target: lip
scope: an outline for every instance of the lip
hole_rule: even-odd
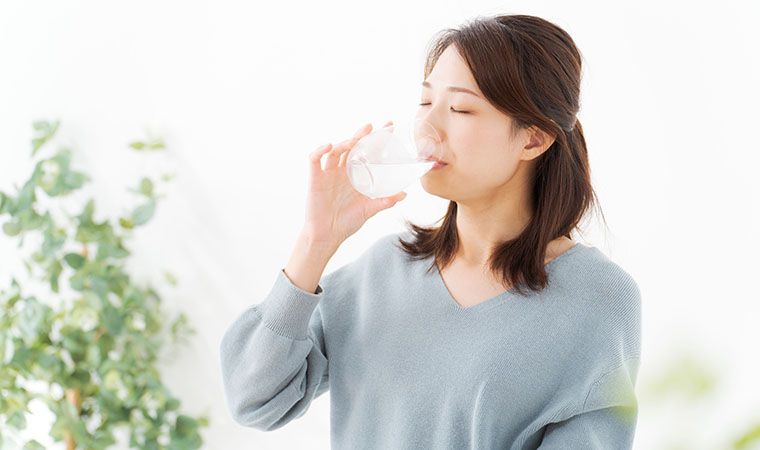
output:
[[[427,158],[424,160],[429,161],[434,161],[438,164],[435,165],[441,164],[442,165],[446,165],[448,164],[442,161],[437,160],[434,158]]]

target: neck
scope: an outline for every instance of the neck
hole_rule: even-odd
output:
[[[468,265],[477,266],[486,266],[494,247],[502,242],[513,239],[520,235],[529,222],[532,216],[531,209],[526,199],[512,195],[488,201],[468,202],[457,202],[457,211],[456,222],[460,245],[456,256]]]

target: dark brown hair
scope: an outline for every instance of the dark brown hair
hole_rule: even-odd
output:
[[[549,242],[563,236],[570,237],[592,205],[598,206],[598,200],[591,184],[587,149],[581,125],[576,118],[579,107],[582,56],[569,34],[556,25],[542,18],[526,15],[499,15],[490,17],[476,17],[458,28],[447,28],[436,34],[428,47],[424,70],[424,79],[428,77],[441,54],[452,43],[468,65],[480,90],[491,104],[511,118],[513,138],[521,130],[535,126],[557,137],[550,147],[535,159],[532,192],[533,213],[530,221],[518,237],[495,246],[489,260],[490,269],[523,296],[522,285],[539,292],[549,283],[543,262]],[[414,259],[423,259],[433,256],[428,272],[436,265],[441,270],[452,262],[459,245],[456,223],[457,202],[451,201],[440,227],[423,227],[405,220],[413,238],[410,243],[399,237],[400,248]]]

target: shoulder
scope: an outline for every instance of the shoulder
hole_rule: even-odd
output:
[[[367,249],[366,254],[376,261],[383,261],[388,262],[390,258],[398,258],[402,250],[400,249],[399,238],[407,241],[411,241],[411,233],[407,231],[388,233],[380,237]]]
[[[383,275],[382,267],[388,269],[398,265],[396,259],[398,259],[400,250],[397,246],[398,238],[403,232],[401,233],[388,233],[378,238],[367,247],[352,261],[347,263],[325,276],[323,280],[326,284],[335,283],[344,283],[350,279],[355,281],[359,281],[363,278],[371,274],[374,278]]]
[[[392,284],[401,285],[405,284],[410,273],[404,266],[401,250],[394,247],[400,233],[391,233],[381,236],[360,252],[357,257],[325,275],[320,280],[320,286],[324,292],[326,301],[320,302],[320,305],[327,314],[334,309],[338,310],[351,310],[361,303],[364,296],[377,286]]]
[[[632,275],[621,266],[611,259],[597,247],[580,244],[584,246],[573,261],[573,268],[568,274],[568,279],[564,280],[573,286],[573,290],[594,301],[631,306],[639,309],[641,301],[641,292],[638,284]]]
[[[587,336],[595,340],[599,346],[604,347],[618,355],[615,359],[619,361],[639,354],[641,350],[642,295],[638,284],[631,274],[596,247],[590,246],[578,253],[574,266],[561,274],[563,290],[572,299],[568,307],[575,309],[578,320],[588,332]]]

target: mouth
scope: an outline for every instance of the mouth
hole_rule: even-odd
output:
[[[447,163],[442,161],[436,160],[435,158],[429,157],[424,160],[426,161],[432,161],[437,163],[437,165],[447,165]]]
[[[426,161],[435,161],[435,163],[431,168],[431,170],[436,170],[445,167],[447,164],[440,161],[437,161],[433,159],[429,159]]]

